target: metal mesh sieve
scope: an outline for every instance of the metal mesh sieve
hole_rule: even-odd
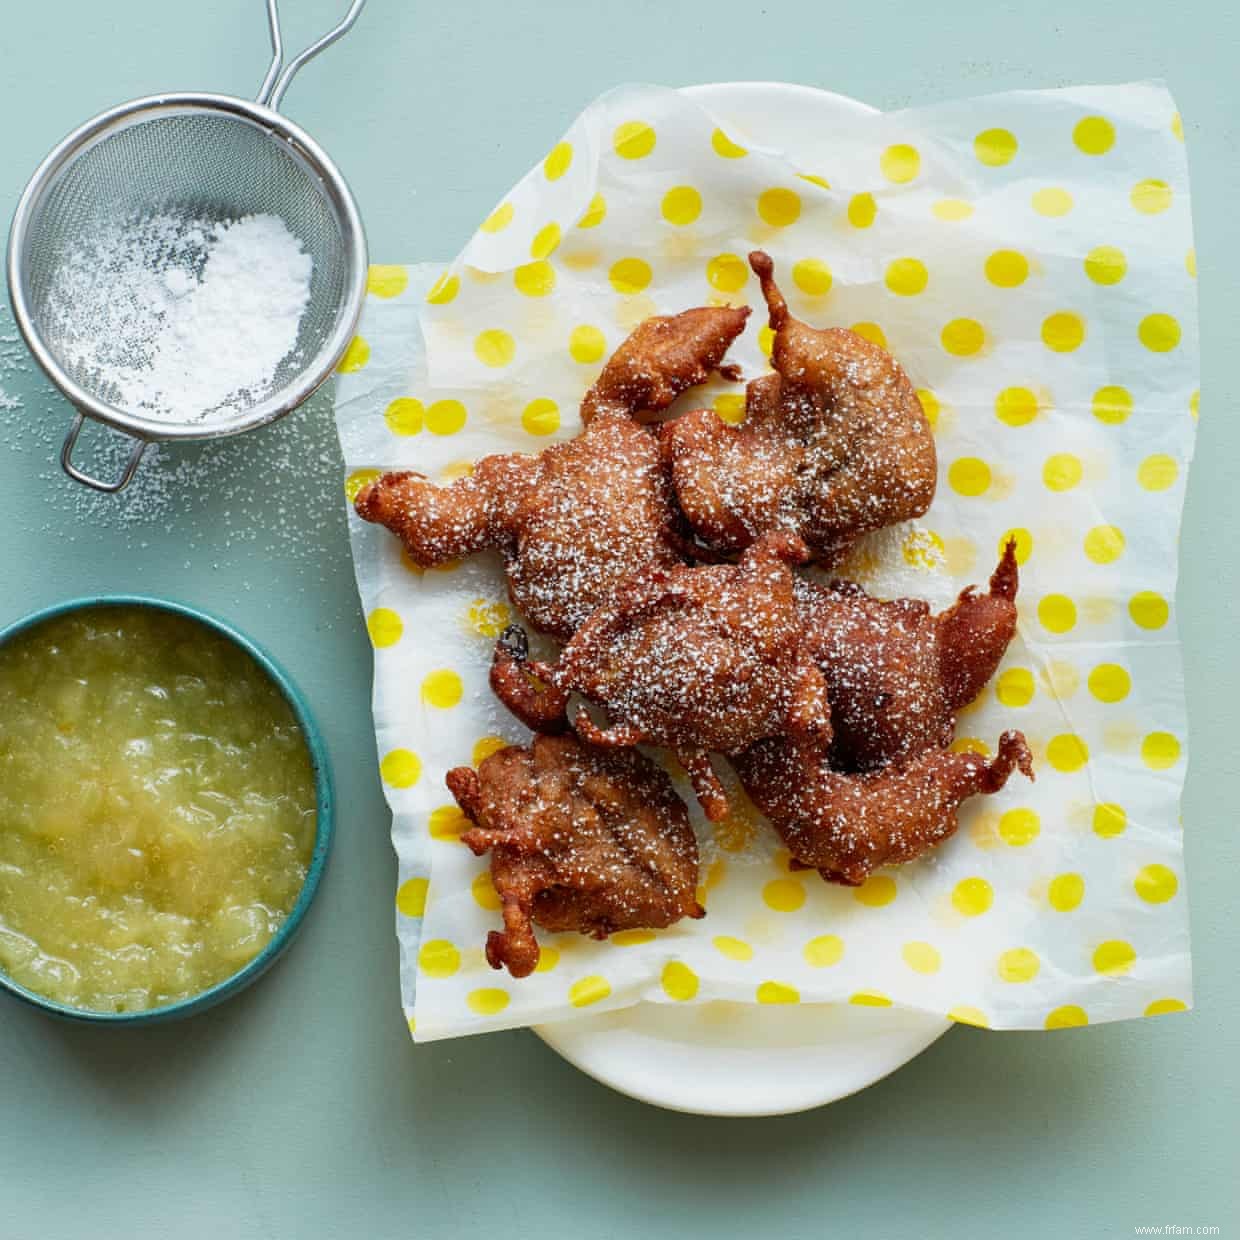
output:
[[[159,439],[210,438],[238,433],[274,420],[301,404],[331,372],[351,340],[365,291],[366,251],[360,218],[348,187],[330,159],[309,136],[273,110],[298,68],[351,27],[365,0],[355,0],[341,24],[284,67],[275,0],[267,0],[273,47],[272,62],[257,103],[222,95],[176,94],[137,100],[110,110],[73,132],[43,162],[20,201],[9,240],[9,282],[16,320],[38,362],[80,411],[66,441],[61,463],[75,479],[102,490],[119,490],[129,481],[147,442]],[[69,345],[73,324],[50,309],[56,272],[86,240],[106,229],[164,215],[219,223],[264,212],[277,215],[305,247],[313,262],[309,301],[301,320],[296,348],[285,357],[267,390],[251,394],[247,404],[231,401],[227,416],[181,422],[159,421],[116,406],[117,393],[97,370],[88,369]],[[74,467],[71,454],[85,414],[136,438],[125,471],[118,481],[103,482]]]

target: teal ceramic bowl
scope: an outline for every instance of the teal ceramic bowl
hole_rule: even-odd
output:
[[[142,1011],[117,1013],[88,1011],[61,1004],[19,985],[0,970],[0,989],[50,1015],[80,1023],[135,1026],[177,1020],[199,1013],[240,992],[264,974],[286,950],[302,924],[318,888],[329,853],[334,829],[334,792],[329,760],[324,740],[301,692],[269,653],[251,639],[220,618],[185,604],[151,597],[131,595],[108,595],[78,598],[45,608],[0,629],[0,646],[40,624],[72,612],[102,607],[133,606],[160,610],[188,618],[216,631],[247,653],[277,687],[293,711],[306,741],[314,775],[317,813],[316,838],[311,860],[300,894],[284,923],[261,952],[240,970],[206,990],[176,1003]]]

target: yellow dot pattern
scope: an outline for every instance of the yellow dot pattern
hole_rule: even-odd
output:
[[[1018,141],[1013,133],[1003,128],[992,128],[979,133],[974,140],[974,153],[979,162],[990,167],[999,167],[1009,164],[1018,152]]]
[[[459,970],[461,963],[460,950],[449,940],[431,940],[423,943],[419,951],[418,962],[420,971],[429,977],[441,979],[451,977]]]
[[[930,943],[918,941],[904,943],[901,952],[901,956],[905,964],[915,972],[925,975],[935,974],[940,970],[942,961],[940,951]]]
[[[1078,1005],[1064,1005],[1054,1009],[1047,1015],[1044,1026],[1047,1030],[1063,1029],[1086,1026],[1089,1022],[1086,1011]]]
[[[462,698],[463,688],[460,676],[450,669],[439,669],[428,674],[422,682],[421,691],[422,700],[426,705],[440,709],[447,709],[458,704]]]
[[[555,401],[547,398],[538,398],[526,405],[522,413],[521,422],[524,429],[531,435],[542,436],[554,434],[560,428],[560,415],[558,406]]]
[[[1107,245],[1100,245],[1091,250],[1085,257],[1083,264],[1086,275],[1094,282],[1101,285],[1113,285],[1119,283],[1124,277],[1127,271],[1127,260],[1121,249]]]
[[[1065,216],[1073,209],[1074,203],[1072,195],[1065,189],[1055,186],[1049,186],[1038,189],[1032,194],[1030,202],[1034,211],[1047,218],[1059,218]]]
[[[581,364],[591,364],[600,361],[606,352],[607,346],[606,337],[598,327],[591,325],[579,325],[572,330],[569,339],[569,353],[574,361]]]
[[[1089,757],[1089,750],[1086,742],[1076,733],[1060,733],[1051,738],[1046,747],[1046,760],[1054,770],[1063,773],[1072,773],[1084,767]]]
[[[476,768],[488,757],[506,747],[510,743],[501,737],[488,735],[481,738],[473,745],[471,753],[471,764]]]
[[[1115,142],[1115,128],[1111,121],[1105,117],[1095,115],[1085,117],[1078,121],[1073,130],[1072,139],[1079,151],[1087,155],[1100,157],[1110,151]]]
[[[749,275],[748,265],[739,255],[732,253],[723,253],[712,258],[708,263],[706,269],[707,280],[712,287],[723,293],[734,293],[740,291],[748,281]]]
[[[528,297],[548,297],[554,290],[556,282],[555,268],[544,259],[521,265],[513,272],[513,282],[518,291]]]
[[[351,341],[337,367],[338,372],[343,375],[353,374],[363,369],[369,361],[371,353],[369,343],[361,335],[357,335]]]
[[[986,277],[990,283],[999,288],[1012,289],[1019,287],[1028,279],[1030,269],[1028,260],[1022,253],[1012,250],[997,250],[987,258],[984,268]]]
[[[845,942],[837,935],[829,934],[815,937],[806,944],[803,950],[804,959],[809,966],[817,969],[826,968],[837,964],[843,959],[845,952]]]
[[[1126,545],[1126,539],[1121,529],[1113,525],[1100,525],[1088,530],[1084,540],[1084,550],[1087,557],[1096,564],[1111,564],[1123,555]]]
[[[1150,1017],[1180,1012],[1188,1010],[1187,1005],[1181,1000],[1174,998],[1165,998],[1156,1000],[1148,1005],[1143,1012],[1143,1016]]]
[[[1026,707],[1033,699],[1035,691],[1034,678],[1031,669],[1020,667],[1007,668],[1000,674],[995,684],[996,696],[1003,705],[1012,708]]]
[[[514,209],[511,203],[505,202],[493,210],[484,220],[480,226],[481,231],[485,233],[494,234],[501,232],[511,223],[514,215]]]
[[[661,985],[664,992],[668,997],[678,1002],[687,1002],[696,997],[700,984],[698,976],[688,964],[678,961],[672,961],[663,967],[661,978]]]
[[[1036,952],[1024,947],[1018,947],[1007,950],[1000,955],[997,964],[998,974],[1002,981],[1014,984],[1026,983],[1034,980],[1039,974],[1042,962]]]
[[[599,226],[606,219],[607,207],[605,198],[600,194],[596,194],[577,223],[578,229],[591,229]]]
[[[384,421],[393,434],[406,437],[418,434],[422,429],[424,422],[424,411],[422,403],[414,397],[401,397],[390,402],[384,412]]]
[[[426,877],[413,877],[402,883],[397,889],[396,905],[399,912],[406,917],[422,917],[426,906],[429,881]]]
[[[715,936],[712,941],[714,948],[725,958],[732,961],[742,962],[751,960],[754,955],[753,947],[743,940],[729,936]]]
[[[407,748],[396,748],[384,755],[380,765],[381,775],[385,783],[394,788],[402,789],[413,787],[419,780],[422,770],[422,763],[418,756]]]
[[[502,1012],[509,1006],[510,996],[508,992],[502,989],[494,987],[485,987],[471,990],[466,997],[466,1001],[469,1007],[475,1014],[485,1017],[495,1016]]]
[[[1039,412],[1040,404],[1039,397],[1027,387],[1014,386],[1000,390],[995,400],[995,414],[999,421],[1010,427],[1022,427],[1034,421]]]
[[[971,918],[981,916],[989,911],[994,901],[994,894],[992,886],[986,879],[979,877],[969,877],[958,882],[951,894],[951,902],[957,912],[966,917]]]
[[[476,338],[474,345],[474,351],[477,358],[485,367],[498,368],[510,364],[515,356],[516,344],[511,334],[502,329],[495,328],[482,331]]]
[[[947,1014],[948,1018],[957,1023],[964,1024],[984,1029],[989,1027],[989,1021],[985,1013],[978,1008],[970,1005],[959,1005],[952,1008]]]
[[[866,229],[872,226],[877,216],[877,203],[872,193],[863,192],[855,195],[850,199],[847,210],[847,218],[853,227],[859,229]]]
[[[952,320],[943,327],[941,334],[942,347],[951,355],[962,358],[974,356],[982,350],[986,342],[985,330],[980,322],[969,318],[960,318]]]
[[[470,886],[472,897],[479,907],[488,911],[497,911],[501,906],[501,901],[494,887],[492,878],[489,870],[483,870],[475,878]]]
[[[1120,835],[1125,831],[1127,824],[1127,814],[1122,806],[1114,803],[1100,803],[1094,807],[1092,819],[1092,828],[1095,834],[1103,838],[1112,838]]]
[[[796,1004],[800,1002],[800,993],[794,986],[771,980],[762,983],[758,986],[754,996],[759,1004],[769,1005]]]
[[[395,645],[403,638],[404,626],[401,616],[391,608],[377,607],[367,616],[367,627],[372,643],[376,649],[384,649]]]
[[[461,285],[459,276],[452,272],[448,271],[440,275],[427,293],[426,298],[427,303],[433,305],[443,305],[450,304],[459,293]]]
[[[1084,899],[1086,887],[1084,878],[1076,873],[1063,873],[1054,877],[1048,886],[1048,902],[1055,911],[1063,913],[1070,912],[1078,907]]]
[[[823,297],[830,291],[833,281],[832,273],[826,261],[818,258],[806,258],[795,263],[793,269],[793,280],[797,287],[806,295],[812,297]]]
[[[692,185],[680,185],[668,190],[661,201],[661,212],[664,219],[669,223],[679,227],[685,227],[695,222],[702,213],[702,198],[700,192]]]
[[[762,893],[763,900],[769,909],[781,912],[794,912],[803,906],[806,898],[805,886],[797,879],[778,879],[765,884]]]
[[[535,235],[530,244],[529,251],[530,258],[536,261],[547,259],[558,247],[561,240],[561,230],[558,224],[553,221],[542,227]]]
[[[1075,351],[1084,342],[1087,329],[1085,321],[1080,314],[1070,311],[1061,311],[1048,316],[1042,324],[1041,333],[1042,339],[1047,348],[1059,353]]]
[[[344,489],[348,501],[351,506],[363,488],[370,483],[378,479],[383,471],[376,469],[360,469],[352,472],[347,476]]]
[[[742,158],[748,154],[747,149],[734,141],[721,129],[717,128],[712,132],[711,145],[715,153],[722,158],[729,159],[737,159]]]
[[[1003,813],[999,821],[999,833],[1004,842],[1013,847],[1024,847],[1037,839],[1041,831],[1040,817],[1034,810],[1026,808],[1016,808]]]
[[[1120,425],[1128,419],[1133,410],[1133,399],[1130,392],[1122,386],[1109,385],[1098,389],[1094,394],[1091,405],[1093,414],[1100,422],[1111,425]]]
[[[639,293],[648,287],[653,277],[651,266],[640,258],[628,257],[619,260],[610,267],[608,279],[613,289],[619,294],[628,295]]]
[[[1166,866],[1158,863],[1152,863],[1142,867],[1133,880],[1133,886],[1139,898],[1150,904],[1160,904],[1169,901],[1177,894],[1179,883],[1175,872]]]
[[[1179,739],[1173,734],[1162,731],[1156,731],[1148,734],[1142,739],[1140,751],[1142,760],[1147,767],[1154,771],[1164,771],[1173,767],[1179,762],[1181,755],[1181,745]]]
[[[794,224],[800,216],[802,208],[800,196],[793,190],[780,187],[776,187],[763,191],[757,201],[757,212],[764,222],[774,228],[783,228]]]
[[[574,153],[572,145],[566,141],[562,141],[555,146],[543,161],[543,171],[548,181],[556,181],[566,173],[572,164]]]
[[[968,219],[974,214],[974,208],[972,204],[961,199],[946,198],[937,200],[931,207],[934,217],[945,222],[956,222]]]
[[[579,1008],[590,1006],[608,998],[611,993],[610,983],[600,975],[589,975],[573,983],[569,989],[569,1001],[572,1006]]]
[[[638,160],[647,157],[655,149],[657,138],[654,128],[646,122],[638,120],[631,120],[623,123],[616,128],[613,137],[613,147],[616,154],[625,160]]]
[[[919,151],[912,145],[900,143],[886,147],[880,158],[880,165],[883,176],[888,180],[896,184],[905,184],[914,180],[919,175],[921,168],[921,159]]]
[[[1130,195],[1132,206],[1141,213],[1151,215],[1166,211],[1172,204],[1172,190],[1166,182],[1158,179],[1145,179],[1134,185]]]
[[[342,367],[341,391],[362,393],[377,450],[349,459],[350,494],[385,469],[417,469],[438,483],[462,476],[483,451],[531,451],[576,432],[579,397],[615,346],[641,317],[685,308],[683,288],[695,283],[697,303],[757,308],[733,354],[750,376],[772,343],[746,253],[757,245],[773,251],[793,312],[818,326],[850,326],[905,358],[940,452],[940,489],[929,523],[898,532],[900,568],[943,597],[987,576],[998,545],[1012,533],[1022,567],[1019,640],[958,729],[958,750],[992,753],[1005,726],[1028,733],[1039,778],[966,805],[958,834],[929,865],[878,873],[857,890],[827,885],[814,873],[739,864],[767,838],[759,815],[707,835],[701,882],[712,917],[664,931],[623,932],[602,943],[544,933],[541,971],[519,983],[485,969],[484,932],[501,924],[489,872],[458,840],[469,822],[444,793],[443,773],[505,743],[485,733],[507,724],[481,712],[488,649],[515,615],[489,562],[413,575],[390,544],[382,594],[362,582],[381,691],[400,667],[405,707],[386,713],[378,761],[385,791],[425,852],[402,855],[398,913],[418,943],[422,1037],[437,1036],[445,1021],[520,1024],[530,995],[567,1009],[642,999],[691,1004],[720,996],[719,977],[754,1002],[910,1003],[977,1024],[1055,1029],[1109,1019],[1118,994],[1134,1013],[1188,1000],[1186,979],[1144,977],[1140,955],[1164,957],[1140,918],[1176,918],[1185,904],[1172,797],[1187,764],[1182,713],[1159,689],[1160,662],[1173,639],[1174,537],[1197,401],[1187,181],[1160,153],[1154,125],[1174,144],[1173,106],[1140,132],[1102,89],[1045,124],[1001,100],[940,141],[917,122],[891,121],[861,159],[788,165],[736,132],[698,123],[687,153],[673,101],[647,107],[640,92],[624,96],[591,135],[576,127],[542,152],[529,178],[503,198],[465,254],[412,289],[419,269],[377,265],[368,272],[366,314]],[[434,365],[462,353],[464,382],[439,386],[394,349],[384,321],[420,314]],[[698,399],[734,426],[745,417],[741,385],[713,377]],[[888,567],[866,547],[843,570],[864,580]],[[448,921],[451,903],[477,917],[477,933]],[[1095,991],[1059,992],[1072,975],[1091,978]],[[993,990],[967,983],[961,962],[985,973]],[[630,969],[657,960],[635,989]],[[1037,926],[1058,926],[1052,952]],[[434,602],[456,577],[451,607]]]
[[[1172,315],[1158,312],[1149,314],[1142,319],[1138,327],[1138,336],[1142,344],[1150,351],[1156,353],[1167,353],[1177,348],[1181,338],[1181,329],[1179,323]]]
[[[1093,966],[1098,973],[1111,976],[1121,976],[1130,972],[1137,961],[1137,955],[1131,944],[1122,940],[1108,940],[1098,945],[1092,956]]]
[[[898,894],[896,880],[886,874],[873,875],[854,891],[854,898],[860,903],[870,908],[881,908],[895,901]]]
[[[892,1007],[892,1000],[887,994],[874,990],[859,990],[849,996],[849,1003],[856,1006],[877,1007]]]
[[[373,296],[388,299],[397,297],[404,292],[408,284],[408,270],[405,266],[391,265],[371,265],[368,270],[367,281],[367,292]]]
[[[1075,626],[1077,621],[1077,610],[1074,602],[1070,597],[1060,594],[1048,594],[1040,600],[1037,607],[1037,617],[1042,626],[1048,631],[1055,634],[1069,633]]]
[[[899,296],[914,296],[925,290],[929,281],[929,274],[924,264],[918,258],[898,258],[888,264],[885,275],[885,282],[888,289]]]
[[[1043,481],[1048,490],[1059,492],[1067,491],[1074,488],[1080,483],[1083,476],[1084,468],[1080,459],[1072,453],[1057,453],[1047,458],[1043,468]]]
[[[431,812],[428,821],[428,832],[432,839],[450,842],[457,842],[462,832],[469,829],[470,824],[456,804],[440,806]]]

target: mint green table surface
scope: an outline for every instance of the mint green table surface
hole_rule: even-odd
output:
[[[1193,748],[1185,811],[1198,1006],[1191,1015],[1048,1034],[993,1034],[958,1028],[882,1085],[827,1109],[772,1121],[714,1121],[661,1112],[617,1095],[577,1073],[526,1031],[414,1048],[397,1005],[392,860],[369,715],[370,655],[354,592],[329,406],[321,396],[287,423],[201,456],[194,447],[163,455],[131,501],[97,500],[74,488],[52,461],[69,412],[10,338],[0,347],[0,429],[0,623],[69,595],[112,590],[161,593],[220,612],[273,650],[307,692],[332,750],[341,803],[335,855],[300,940],[268,979],[239,999],[183,1025],[130,1032],[65,1027],[7,1000],[0,1007],[0,1236],[5,1240],[134,1237],[528,1237],[1131,1236],[1136,1226],[1216,1227],[1240,1235],[1240,746],[1240,676],[1234,651],[1240,546],[1236,526],[1240,420],[1234,408],[1238,349],[1240,26],[1234,5],[1144,0],[964,0],[560,2],[374,0],[351,36],[300,77],[285,105],[337,158],[360,200],[376,262],[445,257],[592,96],[616,82],[780,79],[824,86],[886,108],[999,89],[1162,76],[1183,109],[1194,182],[1204,361],[1201,436],[1188,494],[1179,616],[1187,657]],[[62,133],[112,102],[164,88],[254,92],[267,60],[261,0],[12,0],[0,19],[0,215],[7,219],[29,171]],[[312,34],[345,0],[283,0],[290,37]]]

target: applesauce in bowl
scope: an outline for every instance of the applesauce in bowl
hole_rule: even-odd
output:
[[[0,633],[0,986],[61,1016],[108,1021],[167,1019],[211,1006],[258,976],[287,945],[316,889],[332,832],[331,784],[323,744],[295,688],[266,654],[226,624],[191,609],[153,599],[117,598],[75,602],[29,618]]]

